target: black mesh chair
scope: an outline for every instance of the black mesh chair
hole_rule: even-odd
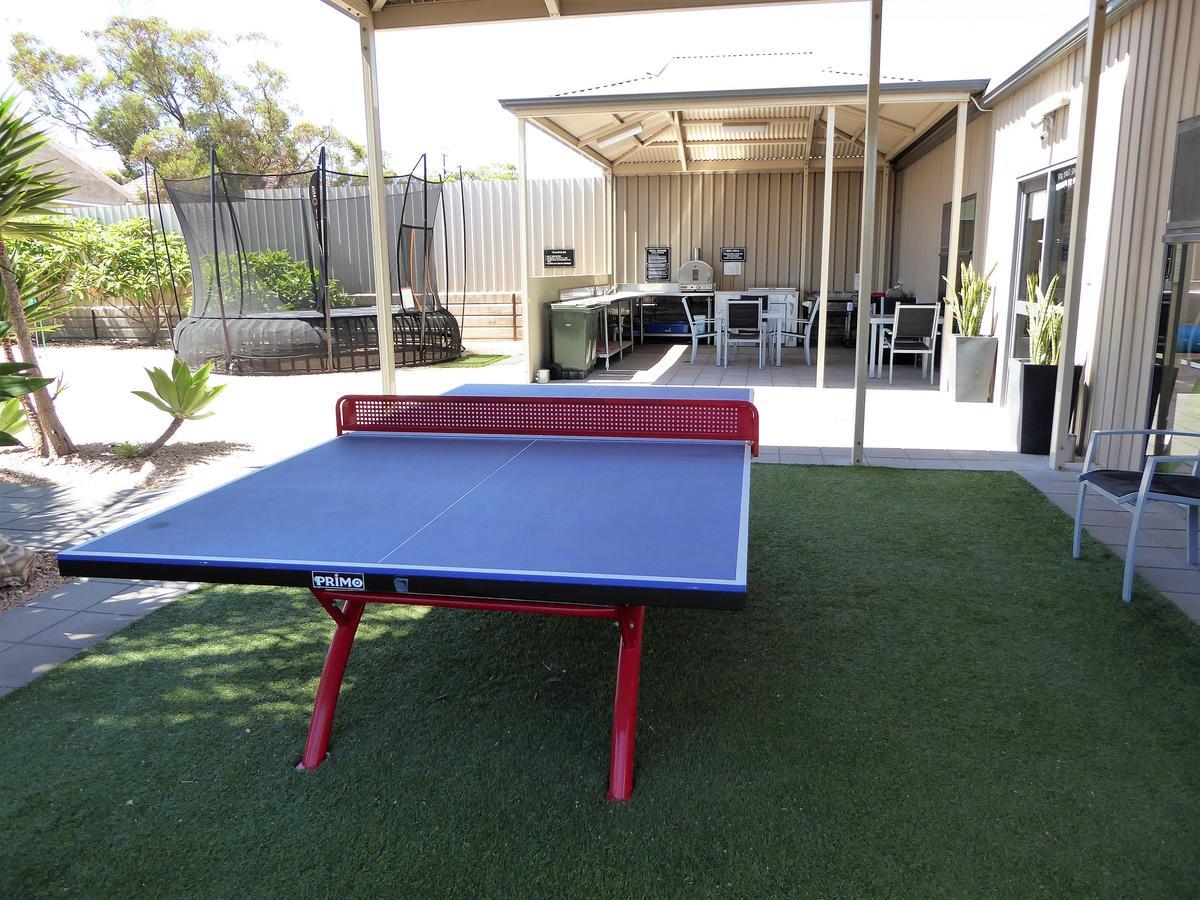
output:
[[[885,325],[881,336],[882,350],[889,353],[889,385],[893,382],[894,360],[897,353],[923,357],[923,365],[928,369],[929,379],[932,385],[934,377],[933,357],[936,350],[939,308],[938,304],[897,304],[894,310],[894,318],[891,325]]]
[[[724,366],[728,366],[730,346],[747,345],[757,345],[759,353],[759,368],[763,368],[766,343],[766,326],[762,315],[767,298],[755,296],[743,296],[740,300],[729,300],[726,305],[726,313],[721,333],[722,357]]]
[[[1130,510],[1133,516],[1128,541],[1121,598],[1127,603],[1131,601],[1138,534],[1146,507],[1151,502],[1165,502],[1185,507],[1187,511],[1187,563],[1194,566],[1200,564],[1198,549],[1198,533],[1200,529],[1200,454],[1147,455],[1142,471],[1093,467],[1093,460],[1098,440],[1116,436],[1141,436],[1147,445],[1151,437],[1200,438],[1200,434],[1181,431],[1142,429],[1138,430],[1104,430],[1092,432],[1079,481],[1072,554],[1077,559],[1081,557],[1081,534],[1086,495],[1090,489],[1113,502]],[[1159,468],[1171,465],[1190,465],[1190,472],[1164,472]]]

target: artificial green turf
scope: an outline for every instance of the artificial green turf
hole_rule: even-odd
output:
[[[468,353],[453,360],[435,364],[434,367],[451,368],[476,368],[485,367],[509,358],[507,354],[482,354]]]
[[[753,477],[749,605],[740,613],[651,610],[647,618],[635,798],[628,808],[604,802],[616,637],[604,622],[487,613],[371,607],[364,619],[337,715],[332,758],[315,774],[294,773],[331,624],[306,594],[247,588],[209,589],[153,615],[0,703],[0,895],[548,896],[968,896],[1194,896],[1200,861],[1200,630],[1144,585],[1130,607],[1119,603],[1120,564],[1090,541],[1082,563],[1069,558],[1069,520],[1015,475],[761,466]]]

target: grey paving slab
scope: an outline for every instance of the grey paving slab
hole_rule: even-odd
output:
[[[10,687],[17,687],[23,685],[77,654],[78,648],[73,648],[21,643],[0,653],[0,684]]]
[[[911,459],[938,459],[947,460],[952,459],[950,452],[944,449],[928,448],[910,448],[906,450],[907,456]]]
[[[1142,568],[1138,566],[1138,573],[1142,578],[1162,592],[1200,593],[1200,569]]]
[[[143,616],[173,602],[183,595],[199,588],[200,584],[190,583],[148,583],[132,589],[120,592],[106,598],[89,607],[90,612],[125,615],[137,617]]]
[[[105,638],[135,621],[138,617],[86,611],[76,613],[29,638],[23,645],[34,644],[58,647],[75,648],[87,647]]]
[[[82,611],[106,598],[135,586],[135,582],[124,582],[105,580],[79,579],[60,586],[44,593],[38,597],[29,605],[33,606],[76,611]]]
[[[887,458],[897,458],[904,459],[909,457],[905,450],[898,448],[886,448],[866,447],[865,452],[866,457]]]
[[[72,615],[72,611],[25,606],[0,613],[0,640],[16,643],[21,642]]]
[[[0,653],[14,645],[9,642],[4,642],[0,641]]]

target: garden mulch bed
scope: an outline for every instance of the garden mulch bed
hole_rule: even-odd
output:
[[[193,467],[252,451],[249,445],[236,442],[210,441],[205,442],[182,442],[165,445],[150,459],[124,458],[116,452],[117,444],[97,443],[79,445],[77,453],[60,459],[46,460],[38,457],[34,451],[20,448],[0,452],[0,480],[26,484],[51,483],[66,488],[74,487],[86,482],[93,489],[97,478],[110,480],[113,491],[131,488],[158,489],[172,484]]]
[[[42,594],[68,581],[59,575],[54,553],[37,553],[25,584],[11,587],[0,587],[0,613],[25,605]]]

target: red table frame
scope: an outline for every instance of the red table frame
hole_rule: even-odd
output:
[[[300,771],[313,771],[326,759],[338,697],[359,622],[368,603],[391,603],[451,608],[609,619],[616,623],[619,633],[619,646],[613,714],[612,743],[608,799],[627,803],[632,796],[635,737],[645,606],[588,606],[542,602],[483,600],[403,594],[382,594],[317,590],[311,592],[334,621],[336,626],[319,682],[310,726],[303,755],[296,767]]]
[[[759,451],[758,410],[747,400],[681,398],[522,396],[407,396],[347,395],[336,404],[337,434],[356,432],[470,434],[733,441],[746,443],[756,458]],[[608,798],[628,803],[633,789],[634,748],[645,606],[639,605],[592,606],[566,603],[312,589],[314,595],[334,621],[336,626],[320,679],[304,753],[296,769],[313,771],[326,759],[338,696],[358,625],[367,603],[394,603],[438,607],[609,619],[617,624],[620,640],[617,666]]]

